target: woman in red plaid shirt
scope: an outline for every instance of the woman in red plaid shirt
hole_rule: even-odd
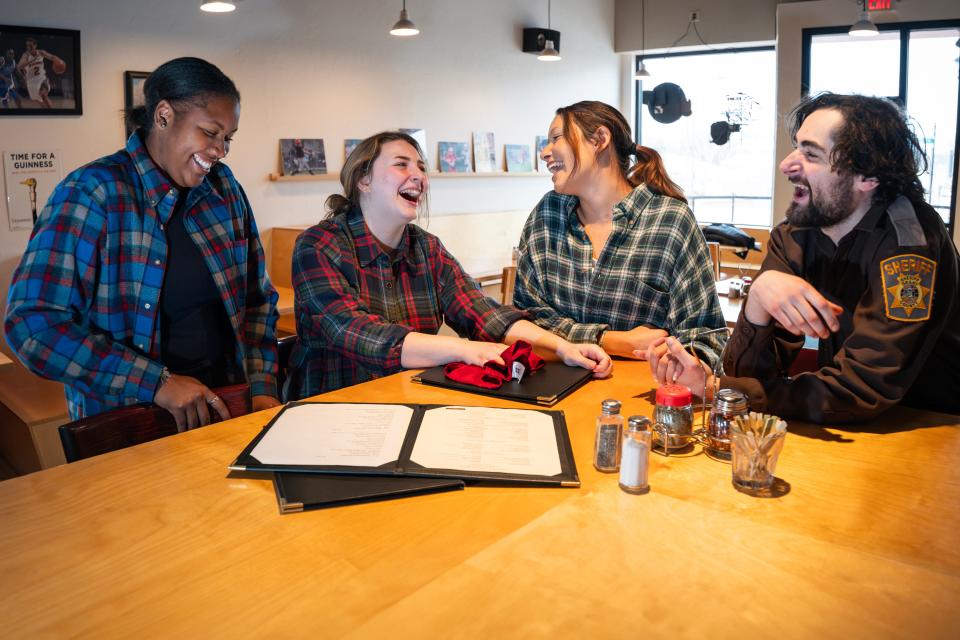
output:
[[[610,375],[611,361],[598,345],[573,344],[524,320],[524,314],[511,306],[501,306],[486,296],[436,237],[413,224],[426,201],[428,182],[423,154],[414,138],[399,132],[384,132],[363,140],[349,156],[339,176],[346,195],[334,195],[327,199],[328,218],[299,236],[294,251],[292,269],[298,337],[291,359],[291,398],[300,398],[373,379],[409,368],[421,368],[458,361],[480,365],[490,361],[498,362],[506,344],[522,339],[554,354],[567,364],[592,369],[598,378]],[[444,321],[467,339],[436,335]]]

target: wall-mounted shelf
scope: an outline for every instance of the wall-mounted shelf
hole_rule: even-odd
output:
[[[315,181],[338,180],[340,174],[292,175],[289,176],[272,173],[269,176],[270,181],[289,182]]]
[[[530,177],[550,177],[549,173],[529,172],[513,172],[498,171],[494,172],[429,172],[430,179],[437,178],[500,178],[507,177],[511,178]]]
[[[499,171],[495,172],[432,172],[428,174],[430,179],[443,178],[511,178],[550,177],[549,173],[529,172],[510,172]],[[339,180],[339,173],[334,173],[311,175],[296,175],[288,176],[271,173],[269,177],[270,181],[281,182],[297,182],[320,181]]]

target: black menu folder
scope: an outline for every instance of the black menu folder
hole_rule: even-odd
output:
[[[544,406],[552,406],[591,379],[592,371],[579,367],[572,367],[559,362],[547,362],[543,368],[538,371],[525,375],[521,381],[511,380],[497,389],[487,389],[454,381],[446,377],[443,364],[426,370],[412,378],[414,382],[507,399]]]
[[[575,487],[580,484],[563,412],[540,409],[498,409],[485,407],[360,403],[291,402],[286,405],[245,448],[229,468],[234,471],[264,471],[392,478],[423,478],[464,480],[482,484]]]
[[[354,475],[348,476],[322,475],[307,473],[274,473],[274,483],[279,509],[282,514],[382,500],[392,499],[445,491],[462,490],[466,484],[458,479],[436,478],[367,476]]]

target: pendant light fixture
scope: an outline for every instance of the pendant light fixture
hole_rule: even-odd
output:
[[[634,78],[636,80],[641,80],[652,77],[651,75],[645,66],[645,62],[641,56]],[[645,0],[641,1],[641,51],[645,53]]]
[[[877,27],[870,19],[866,6],[866,0],[861,0],[862,9],[859,20],[849,29],[848,34],[855,37],[870,37],[879,35]]]
[[[418,35],[420,32],[414,23],[409,19],[409,15],[405,7],[405,0],[403,0],[402,9],[400,13],[400,17],[389,32],[392,35],[402,37],[406,37]]]
[[[559,61],[562,59],[558,51],[556,50],[554,41],[551,38],[544,41],[544,47],[538,56],[538,60],[546,62],[552,62]],[[552,30],[551,15],[551,0],[548,0],[548,31]]]
[[[559,53],[555,48],[553,40],[546,40],[544,48],[538,55],[538,60],[546,62],[552,62],[559,61],[562,59]]]
[[[225,13],[234,11],[236,7],[235,3],[231,0],[202,0],[200,7],[202,11],[214,13]]]

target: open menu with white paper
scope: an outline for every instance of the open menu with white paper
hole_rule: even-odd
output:
[[[511,484],[515,483],[557,486],[580,486],[563,412],[559,411],[461,406],[352,403],[294,402],[285,406],[244,450],[229,468],[233,470],[292,471],[312,473],[461,478],[465,480]]]

